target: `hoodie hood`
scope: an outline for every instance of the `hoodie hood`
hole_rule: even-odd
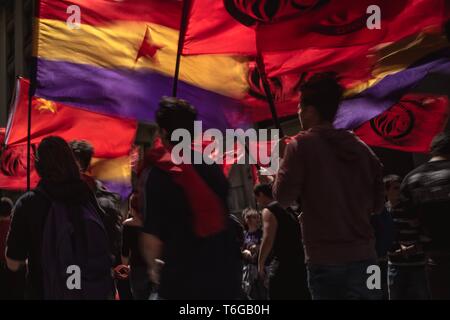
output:
[[[326,141],[335,152],[338,158],[344,161],[353,161],[357,159],[359,154],[360,146],[358,142],[359,140],[353,133],[347,130],[341,129],[336,129],[330,126],[322,127],[317,127],[310,129],[311,132],[318,135],[325,141]]]

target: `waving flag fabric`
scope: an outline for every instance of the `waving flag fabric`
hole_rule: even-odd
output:
[[[110,190],[119,194],[125,199],[131,192],[131,160],[130,156],[124,156],[122,157],[110,159],[106,158],[93,158],[90,170],[90,175],[104,183]],[[0,150],[0,189],[17,190],[26,190],[27,186],[27,145],[14,145]],[[34,167],[34,156],[37,145],[32,145],[31,170],[31,188],[34,188],[38,183],[40,179]]]
[[[38,144],[45,137],[51,135],[57,135],[68,141],[75,139],[80,140],[88,140],[95,145],[95,153],[97,157],[106,158],[113,158],[123,156],[129,154],[136,133],[137,125],[135,121],[108,116],[83,110],[40,98],[33,98],[32,105],[32,120],[31,143]],[[5,142],[7,146],[20,145],[25,145],[27,141],[28,107],[28,101],[29,81],[19,77],[17,82],[15,102],[13,103],[6,132],[6,137]]]
[[[271,1],[267,0],[251,0],[247,1],[231,0],[216,1],[212,4],[207,0],[193,0],[183,53],[187,55],[200,54],[237,53],[251,57],[262,54],[272,91],[275,96],[276,108],[280,116],[295,114],[299,95],[285,88],[297,88],[301,78],[316,72],[333,71],[337,73],[346,89],[346,97],[350,99],[344,102],[336,120],[337,127],[353,128],[378,115],[394,104],[431,70],[438,67],[434,64],[430,69],[426,66],[408,69],[425,56],[445,47],[448,43],[436,29],[441,29],[443,24],[450,16],[448,1],[442,0],[431,1],[427,0],[363,0],[359,1],[343,0],[314,0],[310,1],[292,0]],[[253,118],[258,120],[270,118],[266,99],[258,99],[259,95],[252,94],[246,100]],[[367,8],[374,5],[380,9],[381,29],[368,29],[367,24],[374,11]],[[254,92],[252,71],[250,67],[250,92]]]
[[[304,18],[297,16],[277,22],[258,25],[257,34],[258,47],[263,51],[269,51],[290,50],[312,48],[327,48],[350,47],[357,45],[374,45],[385,42],[395,41],[409,35],[419,32],[425,27],[436,24],[441,25],[445,20],[445,0],[430,0],[365,0],[353,1],[347,6],[344,1],[330,1],[323,7],[319,7]],[[367,9],[374,4],[380,9],[380,28],[369,29],[366,23],[371,19]],[[316,15],[321,15],[322,10],[331,10],[329,15],[315,19],[311,19]]]
[[[176,58],[182,2],[173,0],[145,0],[116,2],[96,0],[41,0],[38,23],[37,38],[37,96],[102,113],[145,121],[152,121],[160,98],[171,95]],[[244,57],[225,55],[182,57],[180,68],[180,81],[178,87],[178,96],[187,99],[198,109],[200,120],[204,121],[205,127],[224,128],[238,126],[245,126],[247,122],[243,110],[241,99],[246,96],[248,89],[247,79],[248,61]],[[66,21],[68,17],[66,10],[69,5],[78,5],[81,13],[81,26],[73,30],[67,27]]]
[[[431,6],[429,0],[362,0],[357,2],[348,0],[284,0],[280,1],[192,0],[180,72],[179,96],[188,100],[197,107],[205,128],[217,128],[244,127],[253,122],[271,118],[260,75],[254,60],[256,53],[262,55],[279,116],[295,115],[298,101],[298,88],[302,78],[314,72],[335,71],[340,75],[347,90],[347,98],[338,114],[336,126],[346,128],[355,128],[388,109],[430,72],[440,72],[446,68],[445,57],[434,57],[439,61],[416,62],[426,55],[448,45],[440,40],[422,41],[418,35],[430,25],[439,26],[450,15],[445,0],[435,0]],[[97,112],[151,122],[159,99],[164,95],[171,95],[182,1],[168,0],[136,0],[131,6],[128,1],[72,0],[41,0],[39,14],[37,52],[38,61],[37,96]],[[381,29],[369,30],[366,25],[369,5],[378,5],[381,10]],[[82,11],[80,29],[67,29],[68,5],[78,5]]]
[[[438,74],[450,76],[450,47],[431,54],[412,64],[407,68],[397,72],[382,76],[380,81],[375,81],[368,85],[366,89],[355,95],[348,98],[341,103],[334,123],[335,127],[340,128],[352,129],[358,127],[365,122],[377,116],[399,101],[401,97],[410,92],[421,81],[427,76],[433,74]]]
[[[119,191],[122,195],[130,186],[131,180],[130,151],[135,137],[137,125],[135,121],[94,113],[47,100],[34,97],[32,103],[32,124],[31,128],[32,162],[31,178],[32,186],[36,185],[39,179],[34,169],[34,151],[43,138],[52,135],[60,136],[67,141],[76,140],[87,140],[94,146],[94,156],[92,174],[105,182],[113,185],[112,190]],[[28,117],[28,103],[29,81],[22,78],[18,78],[15,97],[11,110],[5,134],[4,149],[2,150],[0,170],[0,188],[15,189],[22,190],[26,188],[27,135]]]
[[[233,1],[221,0],[212,1],[208,0],[191,0],[191,8],[188,21],[183,50],[183,54],[189,55],[202,54],[231,54],[256,55],[256,36],[255,29],[242,23],[231,16],[227,9],[232,10],[233,5]]]
[[[449,101],[447,96],[435,96],[428,94],[407,94],[396,104],[384,112],[355,130],[355,133],[366,143],[371,146],[381,147],[400,150],[401,151],[421,153],[428,153],[430,144],[434,136],[444,129],[448,119],[449,113]]]
[[[263,52],[274,52],[282,50],[302,50],[310,48],[327,48],[350,47],[361,45],[375,45],[379,43],[392,41],[419,32],[429,25],[442,24],[446,17],[445,0],[358,0],[313,0],[309,1],[293,0],[250,0],[246,1],[234,0],[212,1],[206,0],[192,0],[192,6],[184,50],[184,54],[229,53],[254,54],[259,50]],[[381,28],[369,29],[367,25],[374,9],[367,10],[372,6],[379,7]]]

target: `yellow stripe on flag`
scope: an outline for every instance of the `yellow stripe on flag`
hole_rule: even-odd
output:
[[[96,27],[82,24],[80,29],[69,29],[65,22],[48,19],[38,19],[39,24],[37,50],[38,57],[49,60],[91,65],[104,68],[113,69],[117,68],[141,71],[146,70],[152,70],[170,76],[174,75],[179,31],[156,24],[141,22],[118,22],[105,27]],[[200,55],[181,57],[180,79],[198,87],[235,98],[242,98],[248,90],[247,76],[248,72],[248,62],[246,58],[227,55]],[[137,60],[139,51],[145,41],[150,41],[152,46],[159,47],[154,56],[141,57]]]
[[[418,34],[413,35],[393,43],[381,45],[373,50],[373,55],[374,67],[372,73],[372,78],[366,81],[357,84],[348,89],[344,94],[345,98],[358,94],[367,89],[373,86],[387,76],[392,75],[405,69],[425,56],[448,46],[450,46],[445,36],[442,34],[441,27],[432,26]]]
[[[110,159],[106,159],[94,158],[92,159],[90,171],[91,175],[95,177],[100,180],[105,180],[115,182],[130,182],[131,176],[131,161],[130,156],[125,156],[120,158]]]

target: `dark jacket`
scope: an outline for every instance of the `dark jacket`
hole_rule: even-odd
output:
[[[372,213],[382,211],[384,204],[384,190],[382,180],[382,166],[370,148],[350,132],[343,130],[337,130],[331,127],[317,127],[302,133],[298,136],[287,146],[284,158],[278,173],[273,189],[275,198],[282,206],[289,206],[295,199],[300,201],[303,213],[301,217],[303,239],[307,262],[314,264],[331,265],[348,263],[354,261],[376,258],[374,233],[370,223],[370,217]]]
[[[36,189],[26,193],[18,199],[14,207],[10,231],[8,235],[7,244],[7,250],[6,254],[9,258],[20,261],[28,260],[27,289],[27,298],[34,299],[43,299],[43,279],[41,259],[42,249],[42,240],[43,232],[47,216],[51,205],[51,201],[46,195],[52,199],[65,202],[69,205],[82,203],[86,201],[90,201],[98,207],[93,194],[85,182],[79,180],[58,184],[51,183],[41,180]],[[41,189],[47,194],[37,191]]]
[[[94,193],[98,203],[103,212],[102,215],[102,219],[109,239],[110,249],[114,257],[113,258],[116,263],[119,263],[122,243],[122,216],[120,208],[120,196],[117,194],[108,190],[100,181],[86,175],[82,175],[83,179]]]

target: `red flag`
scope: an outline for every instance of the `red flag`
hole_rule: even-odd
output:
[[[244,0],[220,0],[216,1],[204,0],[192,0],[183,50],[183,54],[219,54],[230,53],[255,56],[257,52],[256,41],[256,26],[288,18],[300,19],[305,22],[309,20],[313,21],[326,16],[334,7],[329,5],[330,0]],[[351,0],[339,0],[348,4]]]
[[[433,137],[444,129],[448,119],[449,113],[449,105],[447,96],[433,96],[422,94],[407,94],[395,105],[383,113],[362,125],[355,132],[364,142],[371,146],[381,147],[409,152],[426,153],[429,151],[429,146]]]
[[[304,19],[298,16],[268,24],[259,24],[257,30],[257,45],[260,50],[265,51],[296,50],[310,48],[327,48],[350,47],[360,45],[369,45],[373,46],[378,44],[397,40],[420,31],[431,25],[442,25],[446,17],[444,0],[435,0],[432,5],[429,0],[369,0],[351,1],[351,5],[345,5],[346,0],[342,1],[330,0],[325,6],[309,13]],[[371,20],[373,11],[368,11],[368,6],[377,5],[380,10],[380,28],[369,29],[368,24]],[[331,14],[323,15],[328,10]]]
[[[68,141],[73,140],[88,140],[94,147],[96,157],[105,158],[111,158],[123,156],[129,154],[136,130],[137,126],[136,121],[104,115],[68,106],[40,98],[34,97],[32,104],[32,119],[31,144],[37,144],[45,137],[51,135],[56,135]],[[22,78],[18,80],[18,86],[15,101],[12,108],[8,126],[6,130],[6,145],[9,146],[27,144],[28,104],[28,97],[29,81]]]
[[[68,141],[73,140],[88,140],[94,148],[94,156],[100,158],[116,158],[125,156],[129,154],[135,134],[137,125],[135,121],[106,116],[42,99],[34,97],[32,102],[31,153],[31,187],[35,187],[39,179],[34,167],[34,155],[37,146],[43,138],[52,135],[59,136]],[[27,167],[27,135],[28,113],[28,100],[29,82],[24,79],[18,79],[14,103],[10,112],[3,150],[1,150],[0,173],[0,188],[18,190],[26,189]]]
[[[191,8],[188,21],[183,50],[183,54],[203,54],[228,53],[250,55],[256,55],[256,37],[255,30],[240,23],[242,22],[235,19],[227,12],[226,7],[229,1],[215,0],[217,1],[205,0],[192,0]]]
[[[269,77],[278,77],[287,74],[298,74],[306,72],[311,73],[332,71],[337,73],[341,79],[341,84],[347,86],[356,81],[361,81],[369,79],[371,75],[371,61],[368,57],[370,46],[364,45],[345,48],[313,48],[289,51],[267,52],[263,53],[267,73]]]

